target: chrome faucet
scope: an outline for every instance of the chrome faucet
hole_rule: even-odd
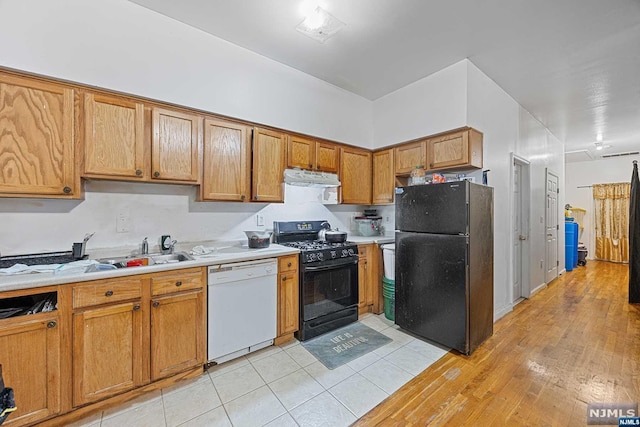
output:
[[[141,254],[145,255],[149,253],[148,246],[148,242],[147,237],[145,237],[142,242],[141,247]]]

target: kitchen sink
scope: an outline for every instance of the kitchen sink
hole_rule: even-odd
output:
[[[173,263],[194,260],[194,258],[185,252],[176,252],[172,254],[155,253],[142,255],[132,255],[120,257],[113,257],[97,259],[98,263],[114,265],[118,268],[123,268],[137,266]]]

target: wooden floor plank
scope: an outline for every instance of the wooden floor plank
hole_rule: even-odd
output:
[[[464,426],[514,425],[567,426],[586,425],[587,404],[598,402],[638,402],[640,398],[640,305],[628,304],[628,265],[589,261],[586,265],[563,275],[537,294],[515,306],[513,311],[495,323],[493,336],[468,357],[451,351],[355,423],[354,426]]]

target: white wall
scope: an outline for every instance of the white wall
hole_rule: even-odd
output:
[[[300,187],[285,186],[285,204],[196,202],[196,187],[178,185],[133,183],[95,180],[86,182],[86,199],[82,201],[19,199],[0,198],[0,222],[2,226],[2,237],[0,241],[0,252],[4,255],[70,250],[73,242],[81,241],[85,233],[96,232],[95,236],[88,242],[87,253],[96,248],[128,247],[135,250],[144,237],[149,237],[150,246],[158,245],[160,235],[169,234],[183,245],[192,242],[207,240],[246,240],[243,230],[272,229],[273,221],[328,219],[333,227],[349,230],[351,216],[362,212],[362,206],[346,205],[327,206],[320,204],[320,190]],[[116,233],[116,218],[120,212],[126,212],[130,218],[130,232]],[[257,213],[263,214],[265,227],[256,226]]]
[[[544,171],[547,167],[559,174],[561,191],[559,204],[564,205],[563,198],[564,180],[563,171],[564,153],[563,145],[502,89],[472,63],[467,60],[468,78],[467,125],[483,131],[483,169],[488,170],[488,185],[494,187],[494,311],[497,319],[512,310],[513,302],[512,277],[512,241],[510,225],[512,212],[511,171],[511,152],[531,162],[530,170],[532,191],[530,203],[531,208],[530,257],[530,286],[534,288],[544,283],[544,267],[540,267],[539,260],[545,258],[545,242],[544,223],[539,222],[540,215],[544,219]],[[561,232],[558,244],[559,248],[564,248],[564,236]],[[564,251],[559,251],[561,265],[564,265]]]
[[[84,0],[2,0],[0,4],[0,66],[8,67],[178,104],[364,147],[372,147],[372,106],[370,101],[279,63],[125,0],[88,1]]]
[[[590,186],[594,184],[625,182],[630,182],[632,173],[632,160],[640,161],[640,156],[631,156],[611,158],[582,162],[566,163],[566,202],[574,206],[583,208],[587,210],[584,223],[584,229],[578,239],[587,246],[588,258],[593,259],[595,252],[594,227],[593,216],[594,210],[592,192],[592,188],[577,188],[581,186]]]
[[[446,68],[374,101],[373,106],[373,128],[374,148],[382,147],[461,127],[466,126],[467,93],[466,82],[466,59]]]

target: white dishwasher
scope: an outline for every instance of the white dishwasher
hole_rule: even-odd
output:
[[[223,264],[209,267],[208,272],[208,361],[221,363],[271,345],[276,336],[277,320],[277,259]]]

